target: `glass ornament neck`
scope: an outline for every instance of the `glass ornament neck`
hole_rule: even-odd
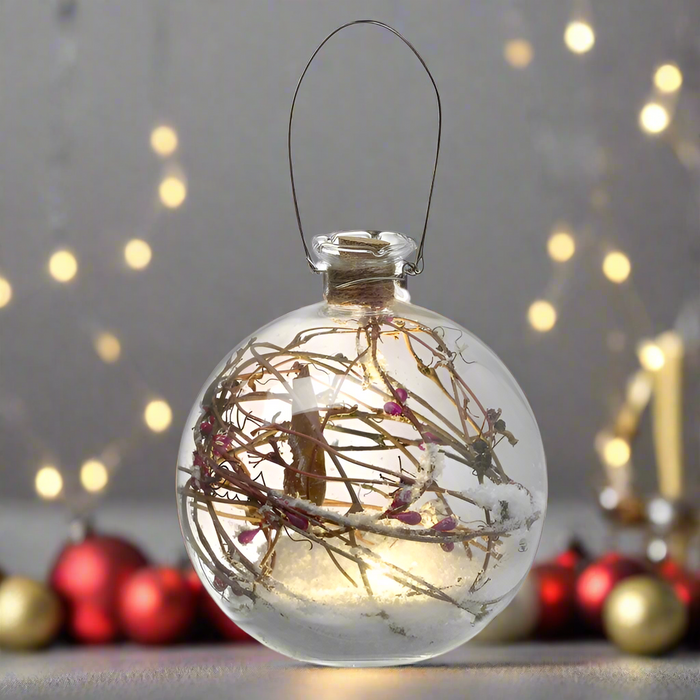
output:
[[[344,231],[315,237],[312,244],[316,259],[316,268],[324,274],[324,298],[330,306],[378,311],[390,308],[395,301],[411,301],[406,286],[405,265],[416,248],[415,241],[402,234],[383,231]]]

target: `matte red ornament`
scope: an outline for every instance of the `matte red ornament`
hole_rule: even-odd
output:
[[[590,562],[590,557],[580,541],[575,538],[567,548],[554,559],[555,563],[571,569],[575,571],[579,571]]]
[[[142,644],[169,644],[182,640],[191,627],[196,613],[196,599],[183,573],[177,569],[164,567],[148,567],[135,572],[124,584],[119,597],[119,613],[121,625],[128,638]]]
[[[197,600],[197,605],[199,621],[197,626],[199,634],[205,637],[211,637],[212,630],[215,635],[229,641],[245,641],[252,642],[256,641],[231,620],[221,609],[213,598],[207,592],[193,568],[190,566],[184,569],[183,574],[190,589]]]
[[[202,613],[207,622],[211,624],[219,635],[228,641],[241,642],[255,642],[255,640],[231,620],[210,595],[203,589],[200,604]]]
[[[648,572],[646,568],[641,562],[611,551],[585,568],[578,578],[576,585],[576,601],[578,610],[585,623],[593,630],[602,631],[602,611],[605,600],[616,584],[628,577]]]
[[[576,617],[576,574],[572,567],[562,565],[556,562],[537,565],[531,570],[536,584],[539,603],[539,616],[535,632],[536,636],[547,637],[559,636],[572,631],[574,621]]]
[[[50,586],[62,597],[66,607],[66,623],[69,634],[76,641],[89,644],[103,644],[113,642],[121,636],[117,606],[119,592],[127,579],[137,570],[147,564],[147,560],[138,548],[121,538],[102,535],[88,535],[83,541],[67,544],[59,554],[52,568],[49,579]]]

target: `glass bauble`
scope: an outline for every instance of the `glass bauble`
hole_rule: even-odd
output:
[[[179,455],[177,484],[181,524],[188,552],[203,583],[233,621],[261,642],[291,657],[328,665],[369,666],[410,663],[446,652],[474,636],[512,600],[532,564],[541,533],[546,501],[545,457],[535,418],[518,384],[496,355],[472,334],[446,318],[410,303],[402,270],[414,242],[398,233],[356,232],[316,238],[313,245],[326,279],[325,301],[279,317],[238,344],[208,378],[187,420]]]

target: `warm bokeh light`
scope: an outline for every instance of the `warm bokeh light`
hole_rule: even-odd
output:
[[[629,461],[631,454],[631,450],[628,442],[622,438],[615,437],[608,440],[603,447],[603,458],[606,464],[611,467],[616,468],[624,466]]]
[[[635,627],[642,623],[647,615],[647,604],[643,595],[636,591],[626,591],[623,597],[617,600],[617,616],[620,623],[628,627]]]
[[[119,340],[112,333],[104,332],[98,335],[95,339],[94,347],[97,354],[105,363],[111,363],[115,362],[119,359],[121,351],[121,346]]]
[[[49,272],[52,277],[59,282],[68,282],[74,278],[78,269],[78,263],[74,254],[66,250],[59,250],[52,255],[49,261]]]
[[[546,332],[552,329],[555,325],[557,316],[555,308],[550,302],[543,300],[537,300],[529,307],[528,314],[528,320],[531,326],[536,330],[540,332]]]
[[[82,466],[80,472],[80,480],[82,485],[85,490],[91,493],[95,493],[104,489],[108,482],[109,476],[106,466],[102,462],[92,459],[85,462]]]
[[[652,371],[656,371],[662,368],[665,363],[665,358],[663,350],[655,343],[650,341],[646,341],[641,343],[637,351],[641,365],[646,369]]]
[[[631,270],[631,263],[628,257],[623,253],[619,251],[614,251],[607,254],[603,260],[602,269],[605,276],[611,281],[618,284],[623,282],[629,277]]]
[[[660,133],[666,129],[670,122],[670,116],[668,110],[661,104],[651,102],[646,104],[642,109],[639,116],[639,123],[641,128],[646,132],[652,134],[656,134]]]
[[[150,246],[146,241],[139,239],[131,239],[126,245],[124,249],[124,257],[128,266],[134,269],[142,269],[148,266],[152,257],[152,250]]]
[[[608,486],[602,490],[599,496],[599,502],[602,507],[607,510],[614,510],[619,504],[620,499],[616,490],[612,487]]]
[[[159,125],[151,131],[150,143],[153,150],[158,156],[166,157],[174,153],[178,146],[178,138],[177,133],[172,127],[165,125]]]
[[[524,39],[514,39],[507,42],[504,47],[504,57],[511,66],[518,69],[526,68],[531,63],[533,56],[533,49],[531,43]]]
[[[573,53],[580,54],[588,52],[593,46],[595,42],[595,34],[593,28],[587,23],[583,21],[572,21],[567,25],[564,35],[564,41],[566,45]]]
[[[161,432],[165,430],[170,426],[172,418],[172,412],[170,407],[166,401],[162,400],[152,400],[146,407],[144,414],[144,419],[148,428],[155,432]]]
[[[61,474],[54,466],[46,465],[39,469],[35,477],[35,489],[40,498],[48,500],[52,500],[59,496],[63,488],[63,480]]]
[[[550,257],[557,262],[566,262],[574,255],[576,247],[574,239],[570,232],[563,228],[555,228],[547,243],[547,250]]]
[[[7,279],[0,277],[0,308],[4,307],[11,301],[12,297],[12,289],[11,285]]]
[[[683,81],[683,77],[681,72],[677,65],[671,63],[660,66],[654,74],[654,84],[661,92],[670,93],[677,91],[681,86]]]
[[[159,188],[159,193],[162,204],[169,208],[178,208],[184,201],[187,194],[186,184],[182,179],[176,176],[168,176],[161,181]]]
[[[663,539],[652,539],[647,546],[647,556],[651,562],[662,562],[666,557],[669,549]]]

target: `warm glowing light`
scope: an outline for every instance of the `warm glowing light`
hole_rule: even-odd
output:
[[[608,486],[601,491],[599,498],[600,505],[607,510],[614,510],[619,504],[619,496],[616,490],[612,487]]]
[[[555,325],[557,316],[555,308],[550,302],[543,300],[537,300],[529,307],[528,314],[528,321],[534,329],[540,332],[546,332],[552,329]]]
[[[611,467],[616,468],[624,466],[629,461],[631,454],[629,443],[621,437],[614,437],[607,441],[603,448],[603,458],[606,464]]]
[[[662,105],[654,102],[645,104],[639,115],[639,123],[641,128],[646,132],[652,134],[657,134],[665,130],[668,126],[670,122],[670,116],[668,110]]]
[[[165,125],[159,125],[151,131],[150,143],[153,150],[158,156],[166,157],[174,153],[178,146],[178,138],[177,133],[172,127]]]
[[[645,341],[638,347],[638,355],[641,365],[646,369],[650,371],[656,371],[662,368],[665,363],[665,356],[663,351],[656,343],[649,341]]]
[[[566,45],[573,53],[580,54],[588,52],[593,46],[595,42],[595,36],[593,28],[587,23],[583,21],[572,21],[567,25],[564,35],[564,41]]]
[[[80,473],[80,480],[83,487],[87,492],[95,493],[104,489],[108,482],[109,476],[106,466],[100,461],[92,459],[87,461],[82,465]]]
[[[160,183],[159,190],[160,199],[164,206],[171,208],[178,208],[184,201],[187,194],[186,184],[182,179],[176,176],[168,176]]]
[[[0,277],[0,308],[4,307],[11,301],[12,297],[12,289],[11,285],[7,279]]]
[[[150,246],[146,241],[139,239],[131,239],[126,245],[124,249],[124,257],[128,266],[134,269],[142,269],[148,266],[152,257],[152,251]]]
[[[71,252],[64,250],[59,250],[52,255],[49,261],[49,272],[54,279],[60,282],[68,282],[74,278],[78,269],[78,263],[76,258]]]
[[[674,518],[675,513],[673,505],[665,499],[657,497],[651,500],[647,506],[647,514],[652,524],[662,527],[666,527],[670,525]]]
[[[628,278],[631,271],[631,263],[628,257],[623,253],[619,251],[614,251],[607,254],[603,261],[602,268],[603,272],[608,279],[615,283],[622,283]]]
[[[54,466],[46,465],[37,472],[35,478],[35,488],[40,498],[48,500],[52,500],[59,496],[63,488],[63,480],[59,471]]]
[[[547,250],[550,257],[557,262],[567,262],[574,254],[576,248],[574,238],[567,230],[554,230],[547,243]]]
[[[96,336],[94,344],[95,350],[99,357],[106,363],[112,363],[118,361],[121,351],[120,341],[111,333],[105,332]]]
[[[646,616],[647,606],[644,597],[636,591],[627,591],[617,602],[617,611],[619,622],[624,625],[630,627],[634,627],[643,622]]]
[[[144,419],[149,429],[155,432],[162,432],[168,428],[172,419],[172,412],[170,407],[166,401],[162,400],[152,400],[146,407],[144,414]]]
[[[654,75],[654,84],[661,92],[670,93],[677,91],[681,86],[683,81],[683,77],[681,72],[677,65],[669,63],[661,66],[657,69]]]
[[[661,539],[652,539],[647,546],[647,557],[653,562],[662,562],[666,557],[668,552],[668,548],[665,542]]]
[[[524,39],[514,39],[505,43],[504,50],[504,57],[511,66],[518,69],[526,68],[531,63],[533,56],[533,49],[531,43]]]

